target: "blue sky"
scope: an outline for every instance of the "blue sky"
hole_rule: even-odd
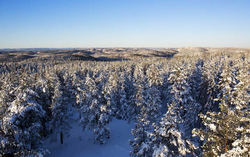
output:
[[[21,48],[40,47],[38,48],[51,47],[57,48],[66,47],[173,47],[196,46],[223,47],[250,47],[250,0],[0,0],[0,48]]]

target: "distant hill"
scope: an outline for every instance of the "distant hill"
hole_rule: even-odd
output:
[[[108,61],[129,60],[134,59],[140,57],[154,57],[169,58],[181,56],[192,56],[216,53],[236,53],[238,52],[249,53],[250,49],[238,48],[220,48],[198,47],[185,47],[183,48],[86,48],[76,49],[78,48],[70,49],[43,48],[18,49],[0,49],[0,62],[17,62],[27,60],[34,60],[39,61],[50,60],[54,60],[58,61],[63,60],[74,60],[95,61]]]

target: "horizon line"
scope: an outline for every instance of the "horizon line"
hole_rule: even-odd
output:
[[[224,46],[226,47],[221,46],[223,47],[216,46],[212,47],[213,46],[182,46],[178,47],[180,46],[174,47],[161,47],[143,46],[145,47],[140,46],[136,47],[138,46],[130,46],[132,47],[128,46],[98,46],[94,47],[90,46],[91,47],[85,46],[87,47],[23,47],[7,48],[0,48],[0,50],[9,49],[81,49],[98,48],[104,48],[102,49],[109,48],[164,48],[168,49],[175,48],[231,48],[246,49],[250,49],[250,47],[230,47]]]

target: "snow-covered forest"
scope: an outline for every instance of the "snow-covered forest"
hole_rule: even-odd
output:
[[[0,63],[0,156],[23,156],[36,157],[49,156],[51,151],[47,142],[56,137],[58,145],[64,145],[66,140],[73,136],[72,127],[79,126],[81,132],[91,132],[93,141],[87,141],[99,147],[95,148],[105,147],[112,138],[113,133],[109,126],[113,121],[119,127],[127,123],[131,128],[127,141],[129,148],[127,156],[136,157],[160,157],[183,156],[221,156],[225,157],[250,156],[250,110],[249,105],[250,81],[249,77],[250,67],[248,53],[213,53],[205,55],[193,56],[179,56],[171,58],[145,57],[139,57],[133,60],[115,61],[70,61],[66,62],[46,61],[35,62],[31,61],[7,63]]]

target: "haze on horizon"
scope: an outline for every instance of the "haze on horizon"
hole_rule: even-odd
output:
[[[250,0],[150,0],[70,0],[0,0],[0,48],[57,48],[80,47],[183,47],[187,46],[216,47],[237,47],[250,48]]]

